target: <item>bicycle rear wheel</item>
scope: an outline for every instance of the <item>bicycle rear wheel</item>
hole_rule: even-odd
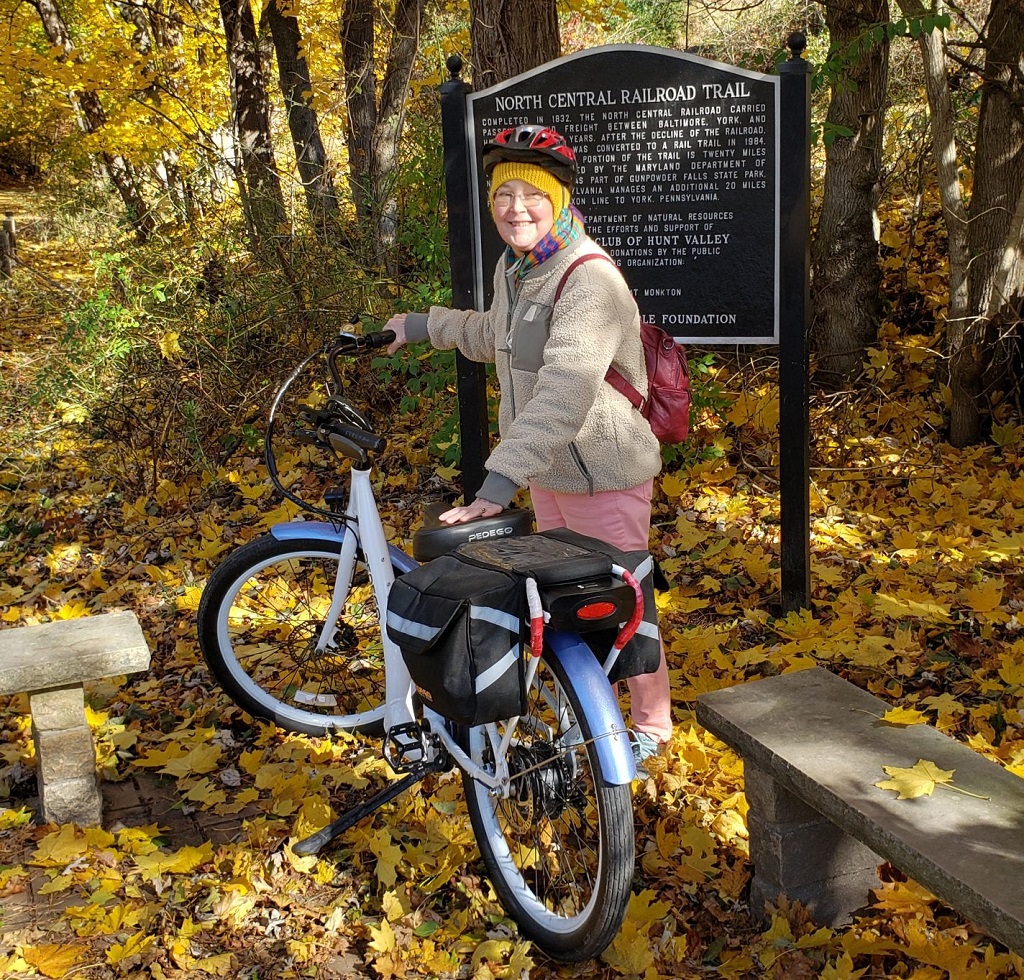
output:
[[[315,539],[279,540],[269,533],[239,548],[214,570],[203,593],[198,612],[198,639],[206,662],[226,693],[248,713],[290,731],[318,735],[337,729],[368,733],[381,732],[384,712],[385,671],[380,618],[371,585],[363,563],[357,561],[340,616],[325,650],[316,650],[335,587],[341,545]]]
[[[610,943],[621,925],[629,901],[634,865],[634,832],[630,786],[606,784],[602,778],[586,713],[562,665],[555,659],[542,659],[530,693],[528,711],[519,719],[509,755],[512,789],[507,798],[491,794],[487,787],[464,772],[463,781],[472,826],[490,878],[505,909],[518,924],[522,933],[553,959],[571,963],[598,956]],[[483,727],[463,731],[464,744],[475,761],[493,770],[491,748]]]

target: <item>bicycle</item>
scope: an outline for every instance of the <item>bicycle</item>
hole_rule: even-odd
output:
[[[371,484],[372,463],[387,443],[345,396],[338,359],[369,353],[390,343],[394,336],[387,331],[363,336],[344,333],[301,362],[274,398],[265,439],[268,473],[280,492],[320,519],[284,522],[231,553],[211,574],[198,610],[199,641],[204,657],[222,687],[247,713],[292,731],[319,735],[334,730],[385,734],[384,754],[395,771],[406,775],[293,848],[299,854],[316,853],[351,826],[429,774],[460,768],[472,828],[496,894],[523,934],[554,960],[569,962],[597,957],[618,933],[629,901],[634,865],[634,838],[631,787],[636,771],[628,734],[607,673],[641,619],[642,597],[634,576],[617,565],[615,580],[601,574],[588,583],[581,600],[574,590],[547,586],[531,593],[530,653],[526,674],[528,704],[518,716],[470,728],[442,717],[416,690],[401,653],[382,624],[394,578],[473,538],[501,540],[530,533],[531,514],[521,510],[458,525],[433,527],[416,537],[413,557],[388,544]],[[326,493],[327,510],[307,503],[281,485],[272,447],[276,415],[286,391],[315,356],[326,356],[331,379],[326,400],[302,408],[298,439],[349,460],[350,490]],[[632,614],[601,663],[582,636],[589,623],[620,622],[626,608],[624,589]],[[599,607],[604,619],[586,620],[579,611]]]

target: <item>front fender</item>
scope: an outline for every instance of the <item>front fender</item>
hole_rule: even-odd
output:
[[[613,785],[628,784],[636,777],[636,767],[627,731],[616,696],[602,668],[590,647],[577,634],[548,630],[545,634],[547,648],[544,655],[558,660],[575,688],[592,737],[601,773],[606,782]]]
[[[340,547],[345,535],[351,532],[344,526],[337,526],[326,522],[304,521],[290,521],[272,526],[270,532],[277,540],[285,541],[306,538],[336,544]],[[396,571],[404,573],[418,567],[418,562],[396,547],[389,545],[388,549],[392,564]]]

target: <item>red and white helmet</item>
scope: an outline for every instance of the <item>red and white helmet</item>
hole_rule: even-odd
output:
[[[485,144],[483,150],[483,163],[485,174],[489,179],[495,166],[501,162],[530,163],[544,168],[565,186],[571,186],[576,176],[576,158],[573,150],[562,135],[552,128],[537,124],[526,124],[500,131],[493,139]]]

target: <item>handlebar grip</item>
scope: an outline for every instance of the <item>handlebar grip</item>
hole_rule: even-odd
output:
[[[374,348],[388,346],[395,338],[395,332],[391,330],[385,330],[364,335],[364,339],[368,348]]]
[[[387,330],[361,335],[356,335],[344,332],[338,334],[328,348],[332,364],[334,359],[340,356],[350,356],[390,344],[395,338],[395,331]]]
[[[314,430],[306,428],[296,428],[293,433],[296,438],[301,442],[307,444],[315,444],[318,440],[318,433]]]
[[[338,435],[364,449],[375,452],[381,452],[385,447],[387,442],[384,438],[367,431],[335,421],[324,429],[328,437],[332,434]]]

